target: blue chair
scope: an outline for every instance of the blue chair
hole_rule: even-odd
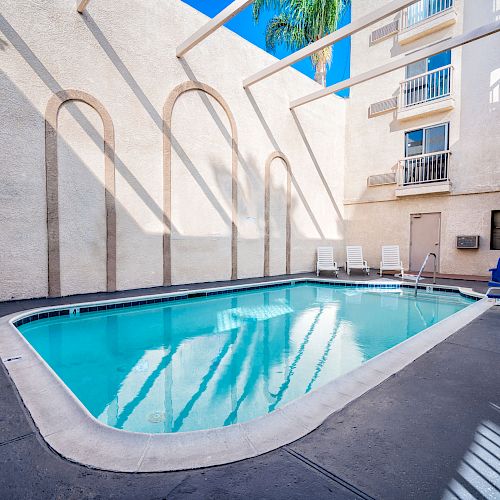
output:
[[[491,273],[491,280],[488,284],[489,287],[500,287],[500,258],[499,258],[497,263],[497,267],[489,269]]]

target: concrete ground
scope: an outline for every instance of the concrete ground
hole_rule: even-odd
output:
[[[318,429],[296,442],[262,456],[223,466],[184,472],[145,474],[115,473],[93,470],[67,461],[50,450],[38,433],[4,367],[0,365],[0,499],[53,498],[130,498],[151,499],[198,498],[209,499],[266,498],[270,499],[315,498],[352,499],[365,498],[392,499],[477,498],[500,499],[500,308],[496,306],[404,369],[327,419]],[[0,315],[47,304],[64,303],[69,299],[38,299],[0,303]],[[75,296],[73,300],[136,295],[137,291]],[[484,292],[486,283],[463,282],[453,283],[449,280],[438,280],[443,284],[459,284]],[[139,293],[156,293],[168,289],[156,288]],[[178,285],[167,290],[191,287]]]

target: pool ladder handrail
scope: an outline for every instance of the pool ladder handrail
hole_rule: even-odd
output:
[[[434,256],[433,280],[433,284],[436,284],[437,261],[437,256],[434,252],[429,252],[426,256],[415,281],[415,296],[417,296],[418,286],[418,284],[421,278],[422,273],[426,265],[430,255]]]

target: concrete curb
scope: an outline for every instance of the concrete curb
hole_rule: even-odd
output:
[[[123,472],[155,472],[191,469],[228,463],[260,455],[295,441],[317,428],[325,419],[406,366],[493,306],[494,300],[484,298],[375,357],[350,372],[266,415],[247,422],[214,429],[168,434],[150,434],[119,430],[103,424],[95,419],[56,374],[23,337],[14,325],[17,320],[30,314],[68,308],[68,305],[35,309],[0,318],[0,355],[24,402],[45,441],[58,453],[69,460],[94,468]],[[278,283],[313,281],[334,284],[339,280],[302,278],[213,289],[218,291],[265,286]],[[138,301],[140,297],[94,302],[85,305]],[[478,298],[482,296],[467,289],[438,286]],[[205,289],[168,293],[160,296],[188,295],[211,290]],[[387,281],[371,281],[368,286],[365,282],[348,282],[371,287],[390,285]]]

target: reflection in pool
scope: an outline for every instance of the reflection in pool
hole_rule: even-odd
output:
[[[410,289],[336,286],[308,283],[289,285],[83,314],[77,317],[56,317],[32,322],[18,327],[25,337],[94,416],[101,422],[120,429],[154,433],[187,431],[226,426],[264,415],[355,368],[364,362],[467,306],[474,301],[454,293],[420,292],[416,301]]]

